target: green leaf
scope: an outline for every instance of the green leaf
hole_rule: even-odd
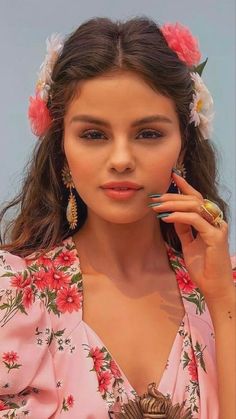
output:
[[[19,310],[26,315],[28,315],[28,314],[25,310],[24,306],[21,304],[19,306]]]
[[[65,330],[67,329],[64,328],[63,330],[59,330],[56,332],[54,332],[54,336],[59,337],[63,335]]]
[[[80,273],[76,273],[78,274],[73,275],[71,279],[71,283],[74,284],[79,282],[82,278],[81,274]]]
[[[0,276],[3,277],[10,277],[14,276],[14,273],[12,272],[7,272],[4,274]]]
[[[0,306],[0,310],[2,310],[6,309],[10,307],[10,305],[6,303],[5,303]]]
[[[201,76],[205,66],[208,60],[208,58],[206,58],[206,60],[198,65],[199,66],[194,67],[194,72],[196,72]]]

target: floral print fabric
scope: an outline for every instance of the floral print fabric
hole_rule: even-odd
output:
[[[21,258],[5,251],[0,251],[0,418],[22,418],[43,419],[54,418],[103,419],[111,417],[116,407],[135,399],[137,395],[113,357],[94,330],[89,327],[83,319],[83,281],[79,259],[72,237],[69,237],[45,255],[35,253],[25,258]],[[170,398],[173,403],[185,402],[186,408],[190,408],[194,419],[218,419],[218,411],[214,332],[210,316],[203,296],[200,291],[192,282],[185,267],[182,255],[166,244],[170,264],[175,272],[185,310],[185,314],[174,341],[165,370],[157,390]]]

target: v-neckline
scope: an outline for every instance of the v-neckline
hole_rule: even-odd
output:
[[[80,259],[75,243],[72,236],[70,236],[62,242],[68,243],[72,246],[76,260],[75,259],[75,264],[81,276],[81,285],[80,287],[82,295],[82,302],[81,311],[82,309],[81,318],[81,323],[92,333],[96,340],[107,352],[111,358],[117,366],[121,374],[121,377],[131,393],[136,397],[140,397],[140,396],[131,384],[125,373],[119,365],[112,353],[104,343],[100,337],[95,331],[83,318],[84,285],[83,280],[83,274],[81,270]],[[166,366],[170,359],[172,359],[172,354],[175,349],[176,343],[180,332],[185,322],[186,314],[185,306],[183,302],[183,298],[181,289],[178,282],[176,277],[179,292],[183,306],[184,310],[184,315],[180,322],[168,356],[166,362],[163,373],[162,374],[159,383],[156,383],[156,388],[160,391],[167,372]],[[176,266],[174,262],[176,251],[166,242],[164,242],[166,247],[167,254],[170,265],[176,276]]]

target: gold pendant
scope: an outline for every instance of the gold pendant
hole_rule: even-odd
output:
[[[77,206],[75,197],[71,191],[70,194],[66,212],[66,216],[70,227],[71,229],[75,229],[77,225],[78,221]]]

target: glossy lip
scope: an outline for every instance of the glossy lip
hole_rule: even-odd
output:
[[[128,188],[130,190],[138,190],[143,188],[142,186],[132,182],[126,181],[122,181],[124,182],[109,182],[102,185],[101,188],[105,189],[122,188]]]

